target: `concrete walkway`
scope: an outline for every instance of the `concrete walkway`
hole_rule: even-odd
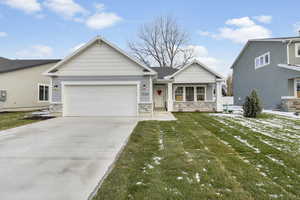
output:
[[[130,135],[137,122],[137,119],[131,118],[57,118],[37,123],[0,132],[0,199],[7,200],[86,200],[107,171],[108,167],[112,164],[116,156]]]

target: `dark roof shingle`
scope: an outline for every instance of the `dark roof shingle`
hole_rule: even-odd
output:
[[[151,69],[155,70],[158,74],[158,79],[162,79],[166,76],[172,75],[173,74],[179,70],[180,69],[168,67],[152,67]]]
[[[9,72],[33,67],[46,64],[55,63],[61,61],[58,59],[15,59],[13,60],[0,57],[0,73]]]

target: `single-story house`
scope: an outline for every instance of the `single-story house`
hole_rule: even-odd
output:
[[[179,69],[167,68],[152,68],[144,65],[123,51],[113,44],[101,37],[97,37],[92,40],[56,64],[43,74],[51,78],[50,96],[50,110],[53,112],[60,112],[64,116],[136,116],[142,113],[151,113],[156,110],[177,111],[222,111],[222,84],[224,80],[222,76],[200,62],[195,61]]]
[[[15,111],[32,110],[36,110],[50,107],[49,106],[49,99],[50,83],[51,79],[43,75],[46,70],[54,66],[59,60],[56,59],[38,60],[10,59],[0,57],[0,111]]]

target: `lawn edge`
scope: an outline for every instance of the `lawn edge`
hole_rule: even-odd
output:
[[[100,179],[98,183],[93,190],[89,195],[87,199],[88,200],[93,200],[93,199],[97,194],[103,183],[111,172],[115,167],[117,162],[124,151],[124,150],[129,142],[132,135],[139,122],[139,120],[131,131],[130,135],[127,137],[125,141],[122,145],[120,149],[117,153],[113,161],[108,167],[105,173]]]

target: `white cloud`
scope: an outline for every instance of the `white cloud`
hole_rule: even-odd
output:
[[[253,18],[262,23],[266,23],[267,24],[271,23],[272,19],[272,16],[266,15],[262,15],[260,16],[256,16]]]
[[[97,13],[89,17],[85,22],[88,27],[92,29],[96,29],[98,30],[103,29],[109,27],[122,20],[123,19],[116,14],[115,13],[101,12],[102,13]]]
[[[192,49],[194,53],[195,58],[199,61],[208,66],[216,69],[219,65],[221,62],[221,61],[214,57],[210,56],[206,47],[199,45],[190,45],[185,48],[190,49]]]
[[[70,49],[69,52],[72,53],[79,49],[80,48],[87,43],[81,43],[77,45]]]
[[[265,38],[271,37],[272,34],[270,30],[262,26],[257,24],[252,20],[248,17],[244,17],[240,18],[235,18],[227,20],[225,23],[228,26],[220,28],[218,32],[216,33],[212,33],[204,31],[200,31],[199,34],[202,35],[211,37],[215,39],[228,39],[236,43],[244,43],[248,40],[250,39]]]
[[[96,2],[95,7],[97,11],[101,11],[105,9],[105,5],[101,3],[97,3]]]
[[[39,2],[36,0],[0,0],[0,3],[2,3],[9,6],[9,7],[21,10],[27,13],[31,13],[36,12],[41,10],[41,6]]]
[[[53,49],[51,47],[44,45],[35,45],[26,49],[16,52],[16,55],[21,58],[44,58],[51,57],[53,54]]]
[[[7,35],[7,33],[5,32],[0,32],[0,37],[6,37]]]
[[[298,23],[297,21],[294,25],[293,23],[294,30],[299,36],[300,26],[300,20]]]
[[[70,19],[79,14],[86,14],[87,12],[87,10],[83,8],[83,7],[72,0],[46,0],[44,4],[47,7],[51,10],[64,17]]]
[[[225,22],[225,24],[230,25],[234,25],[240,27],[246,27],[255,25],[255,23],[248,17],[244,17],[240,18],[236,18],[230,19]]]

